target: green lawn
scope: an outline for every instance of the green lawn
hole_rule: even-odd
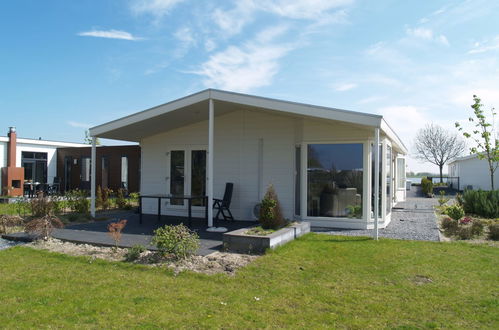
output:
[[[408,327],[499,328],[499,249],[463,243],[442,243],[384,240],[377,242],[368,239],[309,234],[259,259],[232,277],[223,275],[211,276],[183,272],[175,278],[170,271],[122,263],[115,263],[72,257],[20,247],[0,251],[0,327],[68,327],[73,326],[97,328],[162,327],[172,328],[211,327],[238,328],[271,327],[293,327],[302,328],[335,327],[363,328],[370,327]]]

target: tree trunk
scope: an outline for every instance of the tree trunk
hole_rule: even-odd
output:
[[[443,164],[441,165],[439,165],[440,175],[440,183],[443,183]]]

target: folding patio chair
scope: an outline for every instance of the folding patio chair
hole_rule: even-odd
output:
[[[233,189],[233,183],[226,183],[223,199],[214,199],[213,208],[218,210],[218,211],[215,217],[216,220],[220,220],[218,219],[221,213],[224,219],[225,220],[229,220],[234,221],[234,219],[230,210],[230,206],[232,197]]]

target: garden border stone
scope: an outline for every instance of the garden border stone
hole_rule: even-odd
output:
[[[284,228],[280,229],[275,232],[265,236],[257,235],[249,235],[245,233],[250,227],[240,229],[225,233],[223,236],[223,242],[224,250],[229,252],[253,254],[262,254],[268,249],[277,247],[295,239],[305,234],[310,232],[310,222],[300,222]]]

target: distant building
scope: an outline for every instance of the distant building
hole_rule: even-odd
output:
[[[78,188],[83,189],[89,189],[90,185],[86,183],[90,178],[90,148],[87,144],[36,139],[18,138],[15,127],[10,127],[6,137],[0,136],[0,162],[1,174],[0,179],[1,195],[22,196],[26,191],[28,185],[34,189],[44,185],[57,183],[61,191]],[[138,191],[140,150],[140,146],[112,146],[106,147],[102,146],[97,149],[97,153],[101,156],[97,161],[97,184],[104,184],[113,189],[124,187],[131,191]],[[65,168],[64,160],[71,159],[71,164],[67,163]],[[71,172],[70,180],[64,176]],[[104,165],[101,163],[104,158]]]
[[[459,177],[460,189],[491,190],[490,174],[487,159],[479,159],[477,154],[467,156],[458,158],[449,163],[448,168],[449,177]],[[499,189],[499,171],[496,171],[494,178],[494,183],[495,189]]]

